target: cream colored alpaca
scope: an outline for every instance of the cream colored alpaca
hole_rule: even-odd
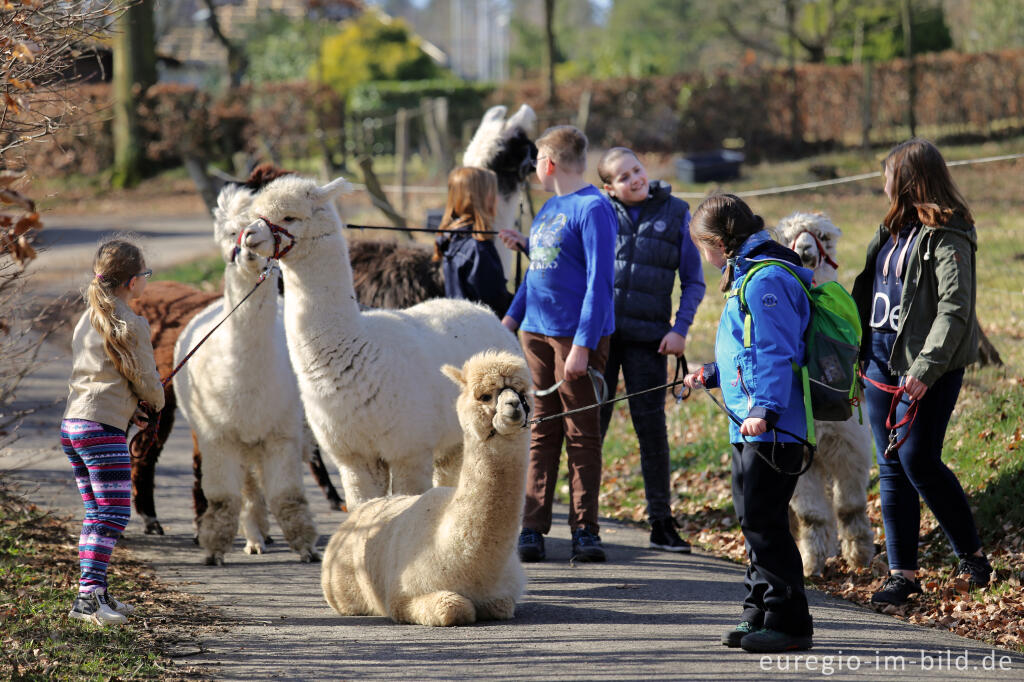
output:
[[[871,433],[866,423],[861,424],[856,412],[847,421],[815,421],[814,427],[818,442],[816,457],[810,469],[799,478],[790,505],[793,532],[801,552],[805,575],[821,575],[826,559],[840,551],[849,565],[867,566],[874,554],[873,532],[867,514],[867,493],[871,464]],[[813,269],[816,284],[836,280],[836,248],[841,232],[825,214],[797,212],[781,220],[776,229],[780,241],[795,251],[805,267]]]
[[[179,405],[192,427],[204,456],[202,486],[209,505],[199,522],[198,538],[208,564],[221,566],[239,527],[240,512],[247,553],[262,553],[267,532],[266,505],[274,514],[290,546],[305,563],[320,558],[314,547],[317,535],[302,483],[304,452],[309,445],[295,376],[289,362],[282,321],[277,309],[278,274],[274,270],[264,283],[216,330],[189,360],[174,381]],[[239,227],[235,218],[239,207],[252,199],[246,190],[230,186],[221,193],[215,219],[215,239],[228,262],[224,274],[225,295],[198,314],[183,331],[174,350],[176,363],[253,289],[267,260],[244,247],[232,256]]]
[[[474,355],[460,370],[448,364],[441,370],[463,389],[457,400],[457,415],[464,431],[463,464],[457,487],[437,487],[417,496],[388,497],[364,503],[341,525],[328,544],[322,571],[322,585],[325,599],[341,615],[385,615],[397,622],[436,626],[464,625],[479,620],[502,620],[514,617],[515,603],[525,584],[525,575],[515,549],[521,522],[530,434],[527,426],[529,377],[524,360],[508,352],[487,352]]]
[[[521,354],[517,340],[487,307],[463,300],[433,299],[404,310],[360,310],[354,291],[347,245],[333,199],[347,184],[341,178],[321,188],[310,179],[291,176],[276,179],[257,195],[250,211],[256,220],[243,231],[243,243],[266,257],[276,252],[271,223],[293,235],[293,248],[280,259],[285,285],[285,325],[288,347],[308,420],[318,443],[338,463],[349,509],[369,499],[392,494],[418,494],[430,488],[435,471],[438,484],[454,484],[461,461],[462,435],[453,406],[458,390],[437,371],[444,364],[460,364],[478,351],[494,348]],[[292,240],[284,235],[279,248],[284,249]]]

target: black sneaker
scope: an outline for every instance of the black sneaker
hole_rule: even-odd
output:
[[[770,653],[807,650],[812,648],[812,635],[795,635],[768,628],[763,628],[742,637],[740,647],[749,652],[760,653]]]
[[[906,603],[910,595],[923,593],[922,587],[918,581],[909,579],[902,575],[903,574],[890,574],[883,584],[881,589],[873,594],[871,599],[871,603],[901,605]]]
[[[519,537],[517,549],[521,562],[538,562],[544,560],[546,555],[543,536],[538,532],[531,529],[523,528]]]
[[[967,575],[970,588],[981,587],[986,587],[989,583],[993,569],[987,558],[983,555],[979,557],[971,555],[965,558],[960,561],[954,576]]]
[[[721,636],[721,643],[726,646],[732,648],[736,648],[740,646],[742,638],[757,630],[749,621],[742,621],[732,630],[728,631]]]
[[[599,536],[585,527],[581,527],[572,531],[572,545],[573,559],[584,562],[604,562],[606,558],[605,552]]]
[[[652,520],[649,547],[671,552],[691,554],[691,545],[677,534],[676,529],[680,526],[672,516],[664,519]]]

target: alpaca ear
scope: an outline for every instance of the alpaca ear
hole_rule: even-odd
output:
[[[324,199],[330,199],[340,195],[350,194],[353,190],[353,185],[340,176],[319,189],[319,194]]]
[[[461,388],[465,386],[465,379],[461,370],[453,365],[447,364],[441,367],[440,371],[455,383]]]
[[[537,119],[536,113],[529,105],[524,103],[515,114],[506,121],[505,128],[509,129],[516,126],[520,127],[529,134],[533,132]]]
[[[504,120],[507,112],[507,107],[503,105],[496,105],[487,110],[482,118],[481,123],[500,121]]]

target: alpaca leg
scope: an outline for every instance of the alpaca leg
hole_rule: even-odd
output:
[[[472,602],[467,598],[454,592],[446,591],[437,591],[431,593],[409,597],[400,597],[393,599],[389,607],[389,615],[395,622],[445,627],[472,623],[476,621],[476,609]]]
[[[305,563],[319,561],[321,557],[314,547],[318,536],[310,509],[302,487],[301,470],[300,442],[296,440],[276,440],[269,442],[262,455],[260,468],[262,472],[263,484],[272,511],[291,549],[299,554],[300,560]]]
[[[824,567],[826,558],[830,555],[829,526],[834,524],[830,502],[826,498],[824,472],[817,458],[810,469],[798,479],[795,490],[790,502],[790,508],[796,518],[797,524],[796,538],[802,559],[805,575],[820,575]]]
[[[159,415],[159,423],[155,434],[148,434],[141,432],[134,437],[130,444],[132,490],[136,510],[145,524],[145,534],[154,534],[163,535],[164,531],[157,518],[154,495],[155,483],[155,466],[173,426],[176,407],[176,399],[173,389],[170,385],[165,388],[165,405]]]
[[[199,521],[207,509],[207,501],[202,486],[202,454],[199,446],[198,437],[195,431],[191,431],[193,443],[193,456],[192,460],[193,474],[193,493],[194,523],[195,531],[194,542],[198,545],[198,537]]]
[[[203,449],[207,452],[204,488],[205,497],[208,502],[207,508],[199,520],[198,542],[204,551],[204,560],[207,565],[223,565],[225,554],[229,551],[238,527],[241,504],[241,493],[244,477],[244,465],[242,449],[234,444],[220,442],[215,445],[204,444]]]
[[[329,476],[328,470],[325,466],[318,446],[313,446],[311,456],[309,462],[310,469],[315,481],[323,492],[329,504],[330,509],[337,511],[345,511],[345,507],[344,502],[333,485]]]
[[[478,620],[508,620],[514,618],[515,608],[515,599],[511,597],[497,597],[492,599],[475,603]]]
[[[242,493],[241,529],[246,539],[244,551],[249,554],[262,554],[269,539],[269,521],[267,511],[267,506],[259,476],[253,466],[246,467]]]
[[[433,466],[433,459],[430,452],[410,453],[400,461],[391,463],[391,495],[420,495],[432,486]]]
[[[874,555],[874,536],[867,513],[867,489],[870,477],[870,446],[864,447],[871,441],[865,440],[858,443],[849,442],[843,450],[845,456],[836,462],[837,468],[833,476],[833,503],[838,522],[838,531],[844,559],[852,566],[867,566]]]
[[[354,510],[358,505],[366,500],[387,495],[389,471],[387,464],[378,458],[363,459],[358,456],[354,455],[345,458],[333,457],[339,464],[344,495],[350,511]]]
[[[462,442],[454,446],[444,450],[436,455],[434,462],[434,469],[433,482],[435,486],[446,486],[453,487],[457,486],[459,474],[461,469],[462,461]]]

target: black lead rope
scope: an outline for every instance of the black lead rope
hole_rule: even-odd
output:
[[[816,446],[794,433],[778,427],[772,427],[773,439],[771,457],[766,456],[755,448],[756,454],[778,473],[793,476],[799,476],[803,474],[809,469],[813,462]],[[774,462],[775,453],[775,447],[778,442],[776,437],[779,433],[793,437],[806,448],[808,454],[806,462],[799,471],[795,472],[784,470]],[[742,420],[730,409],[713,395],[710,390],[702,385],[705,392],[718,407],[738,426],[742,425]],[[745,436],[741,435],[745,443],[754,443]]]
[[[408,232],[429,233],[433,234],[444,233],[470,233],[466,230],[462,229],[417,228],[388,226],[359,225],[353,224],[346,224],[345,227],[349,229],[366,230],[374,230],[391,231]],[[473,231],[472,234],[481,234],[491,236],[499,235],[499,231],[489,230],[482,230],[478,231]]]
[[[685,386],[682,379],[678,379],[681,364],[684,369],[687,367],[685,357],[677,360],[676,377],[674,381],[658,386],[638,391],[609,399],[606,399],[607,391],[607,385],[602,374],[594,369],[588,367],[588,371],[594,384],[596,403],[594,404],[559,413],[536,418],[526,423],[523,428],[535,424],[601,407],[607,404],[612,404],[639,395],[661,390],[670,389],[680,385]],[[535,396],[545,396],[555,391],[566,380],[562,379],[549,388],[534,391]],[[678,403],[690,396],[690,391],[688,387],[678,393],[672,392]],[[689,373],[684,371],[684,376]]]

